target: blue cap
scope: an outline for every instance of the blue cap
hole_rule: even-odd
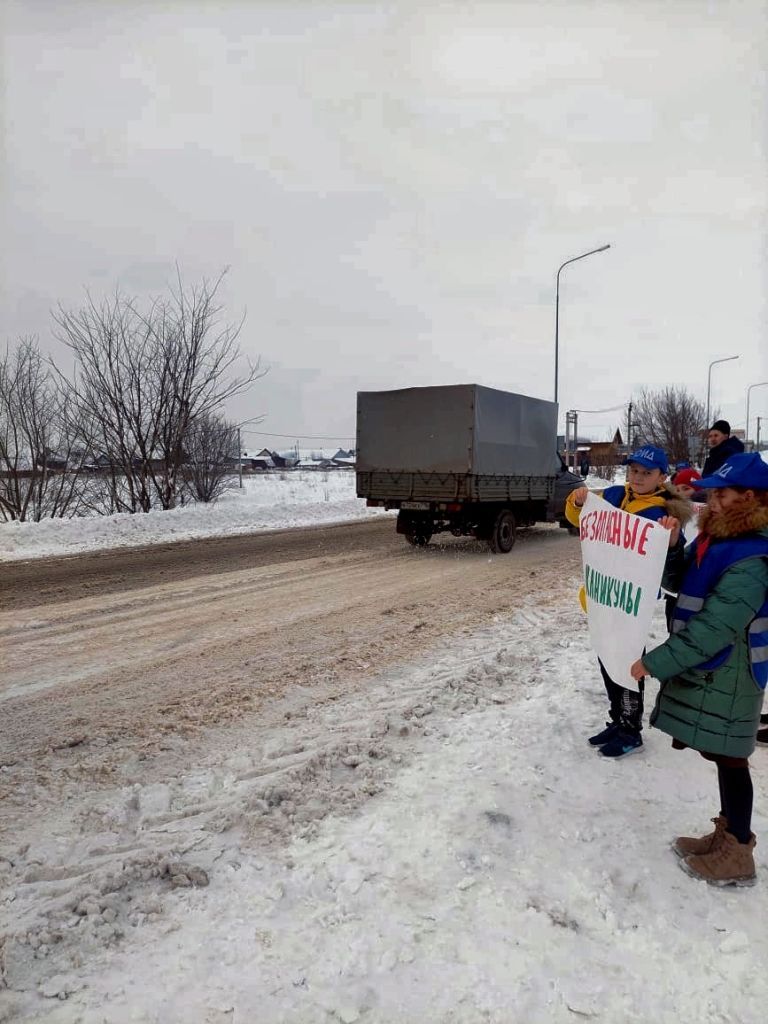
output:
[[[768,464],[762,458],[759,453],[743,453],[731,456],[713,475],[692,482],[693,487],[706,489],[713,488],[737,487],[768,490]]]
[[[659,469],[662,473],[667,474],[669,468],[667,456],[664,450],[655,446],[648,445],[630,454],[624,459],[622,464],[627,465],[632,463],[636,463],[648,469]]]

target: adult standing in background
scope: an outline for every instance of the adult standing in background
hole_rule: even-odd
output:
[[[739,439],[731,435],[730,424],[724,420],[717,420],[708,431],[708,443],[711,449],[702,469],[702,477],[708,477],[715,473],[732,455],[744,453],[744,445]]]

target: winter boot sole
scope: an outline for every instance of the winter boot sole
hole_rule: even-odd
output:
[[[601,757],[603,759],[607,761],[617,761],[632,755],[643,753],[646,748],[642,744],[636,747],[633,747],[621,754],[612,756],[607,756],[602,754],[602,748],[597,748],[597,752]]]
[[[681,859],[679,862],[681,868],[690,877],[696,880],[706,882],[708,885],[719,888],[726,888],[730,887],[739,888],[746,888],[754,886],[757,881],[756,876],[742,878],[723,880],[711,880],[704,877],[690,868],[685,859]]]

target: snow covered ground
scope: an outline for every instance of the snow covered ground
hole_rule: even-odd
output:
[[[209,1024],[334,1024],[564,1024],[586,1019],[615,1024],[761,1022],[768,996],[768,750],[755,756],[757,863],[763,884],[752,890],[717,891],[684,875],[668,845],[674,834],[700,834],[717,808],[715,770],[691,752],[672,752],[668,738],[651,730],[643,754],[608,763],[586,745],[586,736],[602,723],[605,702],[572,579],[540,602],[375,678],[343,699],[300,687],[260,724],[248,721],[223,744],[201,745],[197,770],[95,795],[80,809],[75,826],[54,818],[31,847],[17,851],[4,916],[15,923],[16,937],[5,946],[5,977],[28,992],[0,992],[0,1019],[52,1024]],[[210,885],[189,886],[203,869]],[[660,615],[653,633],[664,635]]]
[[[677,834],[701,834],[717,809],[715,771],[692,752],[673,752],[665,735],[648,730],[644,753],[608,764],[586,745],[586,736],[603,722],[605,700],[572,578],[558,592],[546,587],[537,602],[378,675],[364,664],[365,684],[343,697],[318,685],[297,686],[265,715],[196,739],[196,766],[161,772],[137,758],[133,784],[84,792],[75,811],[50,799],[36,829],[0,855],[0,969],[0,1020],[49,1024],[326,1024],[563,1024],[585,1019],[614,1024],[759,1022],[768,998],[768,750],[758,749],[753,757],[760,883],[754,890],[716,891],[682,873],[668,843]],[[335,520],[363,513],[348,475],[249,479],[246,494],[229,494],[219,507],[95,521],[0,527],[6,559]],[[77,778],[80,754],[77,745],[61,750],[61,773]],[[665,634],[660,613],[653,634]]]
[[[85,517],[67,520],[45,520],[38,523],[0,523],[0,561],[67,555],[93,550],[144,545],[285,528],[318,525],[390,514],[378,509],[367,509],[364,501],[355,497],[355,473],[346,471],[297,471],[244,477],[244,488],[228,490],[216,504],[189,506],[169,511]]]

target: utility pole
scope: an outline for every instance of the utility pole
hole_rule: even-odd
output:
[[[630,453],[631,449],[632,414],[633,410],[633,404],[630,399],[627,412],[627,422],[626,439],[625,437],[627,452],[626,450],[627,457]]]
[[[751,390],[757,387],[764,386],[768,386],[768,381],[764,382],[759,382],[751,385],[747,388],[746,411],[745,443],[745,450],[749,450],[749,435],[750,413],[750,398]]]
[[[566,411],[566,467],[571,461],[571,468],[575,473],[577,458],[578,436],[577,430],[578,424],[578,412],[574,410]],[[571,429],[572,427],[573,446],[571,451]],[[570,457],[572,450],[572,459]]]
[[[761,449],[760,442],[761,422],[764,417],[759,416],[757,418],[756,440],[756,446],[755,450],[759,453]]]
[[[573,471],[575,474],[577,470],[578,452],[578,412],[574,411],[573,415],[574,433],[574,443],[573,466]]]

